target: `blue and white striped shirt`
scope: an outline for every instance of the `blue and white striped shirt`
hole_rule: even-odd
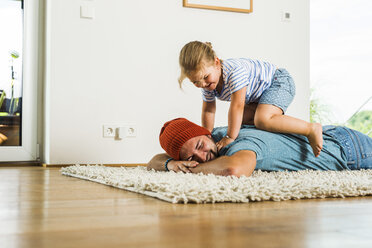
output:
[[[257,102],[264,90],[265,90],[271,85],[272,79],[276,69],[275,65],[267,62],[245,58],[240,58],[238,59],[228,59],[222,61],[223,75],[223,87],[220,94],[216,90],[210,91],[202,89],[202,95],[203,101],[210,102],[214,101],[216,97],[221,100],[226,101],[231,101],[231,95],[235,92],[247,86],[245,103]]]

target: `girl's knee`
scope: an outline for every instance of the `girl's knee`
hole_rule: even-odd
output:
[[[259,129],[268,130],[266,131],[271,131],[273,127],[275,124],[275,117],[279,116],[283,116],[281,115],[266,113],[267,114],[260,113],[262,114],[256,114],[254,118],[254,125]]]
[[[266,129],[267,127],[268,122],[268,118],[263,117],[265,116],[256,115],[254,118],[254,125],[259,129]]]

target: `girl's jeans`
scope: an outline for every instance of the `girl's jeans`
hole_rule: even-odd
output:
[[[366,135],[359,132],[346,127],[336,126],[323,126],[323,133],[332,137],[339,142],[345,153],[347,158],[347,163],[348,167],[352,170],[365,169],[372,169],[372,139]]]

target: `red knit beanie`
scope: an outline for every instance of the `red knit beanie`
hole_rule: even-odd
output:
[[[207,129],[195,124],[195,123],[191,122],[184,118],[179,118],[171,120],[165,123],[161,130],[159,137],[160,145],[173,159],[178,160],[180,159],[179,154],[181,148],[185,142],[194,137],[202,135],[209,135],[211,134]]]

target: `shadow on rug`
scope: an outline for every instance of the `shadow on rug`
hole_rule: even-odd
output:
[[[295,199],[305,199],[316,198],[362,196],[372,195],[372,170],[344,171],[309,171],[311,170],[292,172],[271,172],[255,171],[251,177],[225,177],[221,176],[197,174],[189,174],[170,172],[164,172],[148,171],[144,166],[132,167],[108,167],[95,165],[89,166],[82,166],[77,165],[66,167],[61,169],[61,173],[68,176],[75,177],[143,194],[173,203],[201,203],[234,202],[265,201],[269,200],[276,201]]]

